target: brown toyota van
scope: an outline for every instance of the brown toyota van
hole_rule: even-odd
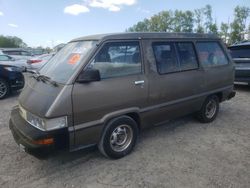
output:
[[[38,71],[27,74],[25,87],[20,95],[18,105],[12,111],[9,125],[14,138],[20,147],[27,151],[35,151],[43,149],[50,150],[61,148],[67,148],[71,151],[97,145],[102,154],[111,158],[120,158],[130,153],[135,145],[139,132],[144,128],[161,124],[170,119],[189,114],[195,114],[200,121],[206,123],[213,121],[217,116],[220,103],[233,97],[235,93],[233,89],[234,75],[234,69],[232,60],[220,39],[213,35],[184,33],[120,33],[116,34],[109,34],[89,36],[75,39],[71,41],[63,48]]]

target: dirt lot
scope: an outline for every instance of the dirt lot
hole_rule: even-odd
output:
[[[117,160],[109,160],[103,157],[96,148],[86,151],[81,151],[72,153],[64,152],[59,152],[47,159],[41,160],[20,151],[13,139],[10,131],[8,128],[8,122],[10,109],[17,103],[17,93],[7,99],[0,101],[0,187],[4,188],[8,187],[12,188],[17,187],[29,188],[48,187],[93,187],[95,188],[104,187],[188,187],[192,188],[199,187],[233,187],[237,188],[250,187],[250,87],[245,86],[237,87],[238,94],[233,100],[222,103],[219,115],[216,121],[210,124],[201,124],[189,116],[172,121],[163,126],[155,127],[142,133],[138,143],[133,153],[123,159]]]

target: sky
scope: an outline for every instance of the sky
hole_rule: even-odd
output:
[[[160,11],[167,10],[192,10],[203,7],[207,4],[211,5],[213,9],[213,15],[216,19],[217,23],[232,21],[233,17],[233,10],[237,5],[250,7],[250,0],[0,0],[0,35],[16,36],[22,38],[25,43],[32,47],[41,46],[45,47],[47,46],[52,47],[60,43],[65,43],[74,38],[93,34],[106,33],[123,32],[128,28],[145,18],[149,18]]]

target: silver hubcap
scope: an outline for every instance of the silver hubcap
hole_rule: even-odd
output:
[[[113,131],[110,137],[110,144],[112,149],[117,152],[121,152],[128,148],[132,141],[133,137],[133,133],[132,128],[128,125],[120,125]]]
[[[2,96],[6,95],[7,91],[7,87],[5,83],[0,81],[0,97],[4,97]]]
[[[207,103],[206,108],[205,114],[207,118],[211,119],[215,114],[217,109],[216,101],[213,99],[211,100]]]

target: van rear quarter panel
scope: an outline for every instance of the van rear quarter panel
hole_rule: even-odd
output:
[[[221,40],[207,40],[201,39],[203,40],[196,40],[196,42],[208,42],[206,41],[218,42],[228,60],[228,64],[224,65],[213,66],[209,67],[203,67],[204,71],[204,81],[205,91],[209,91],[225,87],[234,85],[234,75],[235,69],[233,63],[233,61],[231,57],[228,53],[228,51],[224,44],[223,44]]]

